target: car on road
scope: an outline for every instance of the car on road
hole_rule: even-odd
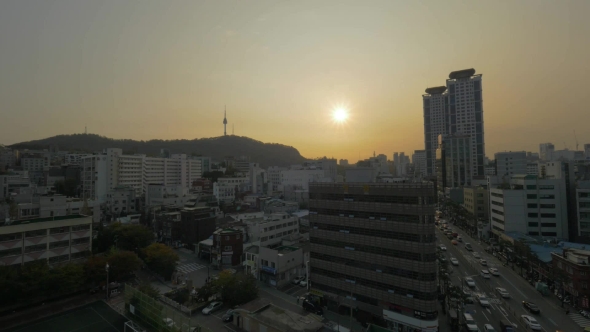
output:
[[[491,324],[485,324],[484,327],[484,332],[494,332],[496,331]]]
[[[300,276],[298,277],[297,277],[291,281],[292,284],[297,285],[302,281],[306,279],[305,278],[304,276]]]
[[[481,257],[478,252],[473,252],[472,254],[474,258],[479,259],[481,259]]]
[[[229,322],[233,320],[234,309],[229,309],[222,317],[222,321],[225,322]]]
[[[313,303],[307,300],[304,300],[302,303],[302,307],[307,311],[315,314],[321,316],[323,316],[323,310],[320,306]]]
[[[537,305],[531,302],[526,301],[522,301],[523,306],[530,312],[533,313],[539,314],[540,312],[540,310]]]
[[[499,272],[498,269],[491,267],[487,270],[489,270],[490,274],[495,276],[499,276]]]
[[[489,271],[484,269],[485,270],[481,270],[480,273],[481,276],[486,279],[490,279],[490,275]]]
[[[454,239],[450,242],[454,245],[458,245],[458,241]]]
[[[457,236],[457,238],[456,238],[458,242],[462,242],[463,240],[461,236]]]
[[[527,315],[521,315],[521,320],[524,325],[525,326],[527,331],[541,331],[542,329],[540,325],[536,320],[534,317]]]
[[[487,266],[488,263],[487,262],[485,259],[480,259],[480,261],[479,261],[482,266]]]
[[[223,304],[224,303],[215,301],[216,302],[211,302],[207,307],[202,310],[202,313],[206,315],[208,315],[214,312],[222,307]]]
[[[445,247],[442,243],[439,247],[441,251],[446,251],[447,250],[446,245]]]
[[[510,298],[510,294],[508,292],[505,288],[497,287],[495,289],[498,294],[503,298]]]
[[[449,259],[451,260],[450,261],[452,265],[457,266],[459,265],[459,262],[457,258],[453,257]]]
[[[490,303],[486,296],[482,294],[479,294],[476,296],[477,300],[482,307],[489,307],[490,305]]]
[[[473,281],[473,278],[469,277],[465,277],[464,280],[468,287],[472,288],[476,286],[474,279]]]
[[[465,249],[469,251],[472,251],[473,250],[471,244],[469,243],[465,243]]]

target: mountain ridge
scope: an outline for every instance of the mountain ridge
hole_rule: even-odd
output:
[[[172,154],[176,153],[193,154],[209,156],[214,160],[221,160],[227,156],[243,156],[248,157],[250,161],[260,163],[262,167],[275,166],[287,166],[300,163],[306,160],[295,147],[274,143],[265,143],[248,137],[231,135],[208,138],[202,138],[190,140],[161,140],[157,139],[149,140],[114,139],[94,134],[73,134],[69,135],[59,135],[43,139],[17,143],[9,146],[14,149],[46,149],[55,144],[60,150],[74,152],[86,152],[90,153],[101,151],[106,148],[121,148],[125,154],[132,154],[136,153],[159,157],[160,149],[166,149]]]

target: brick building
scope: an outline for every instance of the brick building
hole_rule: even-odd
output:
[[[215,224],[216,220],[215,211],[209,207],[192,207],[190,208],[186,207],[181,210],[180,226],[182,231],[178,240],[182,241],[183,243],[196,246],[199,242],[209,238],[215,230]]]
[[[228,267],[240,265],[242,263],[243,243],[244,236],[241,230],[230,228],[226,228],[224,229],[219,229],[213,232],[213,245],[211,249],[211,263],[221,269],[224,267]]]

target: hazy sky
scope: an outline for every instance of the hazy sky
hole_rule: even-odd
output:
[[[223,108],[227,105],[229,134],[233,124],[237,135],[294,146],[306,157],[366,158],[375,151],[392,157],[392,152],[424,149],[422,95],[428,86],[444,85],[450,71],[474,67],[483,77],[486,155],[505,150],[538,151],[538,144],[549,140],[559,148],[575,149],[574,128],[580,144],[590,143],[590,108],[584,102],[590,95],[585,85],[590,74],[590,1],[586,0],[395,1],[174,1],[4,0],[0,4],[0,143],[8,144],[61,134],[82,133],[87,123],[89,132],[114,138],[149,139],[189,139],[223,135]],[[333,107],[342,104],[349,106],[351,117],[345,125],[335,125],[330,117]]]

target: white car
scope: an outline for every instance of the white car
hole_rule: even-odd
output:
[[[500,287],[496,287],[495,289],[498,294],[503,298],[510,298],[510,295],[506,289]]]
[[[453,257],[449,259],[451,260],[450,261],[452,265],[457,266],[459,265],[459,260],[458,262],[457,258]]]
[[[540,331],[542,330],[540,325],[536,320],[534,317],[527,315],[522,315],[521,318],[521,320],[526,327],[527,330],[534,331]]]
[[[164,325],[170,328],[175,327],[176,325],[174,321],[170,318],[164,318],[163,321]]]
[[[299,286],[303,287],[307,287],[308,281],[306,280],[302,280],[299,284]]]
[[[446,246],[445,246],[441,244],[440,247],[439,245],[440,250],[445,251],[447,250]]]
[[[292,284],[297,285],[302,281],[306,279],[305,278],[304,276],[300,276],[298,277],[297,277],[291,281]]]
[[[485,296],[486,295],[478,294],[476,297],[478,301],[482,307],[486,307],[490,306],[490,302],[489,301]]]
[[[483,278],[488,279],[490,279],[490,275],[489,271],[484,269],[485,270],[481,270],[480,274]]]
[[[487,266],[487,261],[483,259],[480,259],[480,264],[484,266]]]
[[[474,280],[472,279],[474,278],[469,277],[465,277],[465,279],[464,279],[466,284],[470,287],[475,287],[476,285]]]
[[[456,240],[459,242],[462,242],[463,240],[461,236],[457,236]]]
[[[473,257],[475,257],[476,259],[480,259],[481,257],[478,252],[474,252],[472,253]]]
[[[487,270],[489,270],[490,274],[495,276],[499,276],[499,272],[498,269],[491,267]]]
[[[494,332],[496,331],[491,324],[485,324],[484,327],[484,332]]]
[[[202,312],[204,315],[208,315],[221,308],[223,304],[222,302],[211,302],[207,307],[202,310]]]

